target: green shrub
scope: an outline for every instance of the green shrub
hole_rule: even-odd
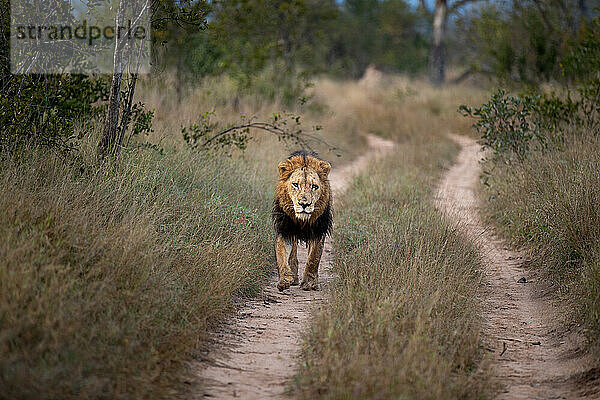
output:
[[[541,96],[528,95],[522,96],[510,96],[503,90],[499,89],[488,102],[479,107],[468,107],[461,105],[458,110],[464,115],[476,118],[477,122],[473,126],[481,136],[481,142],[484,147],[492,149],[496,157],[505,158],[512,156],[522,159],[526,156],[533,142],[543,146],[546,138],[541,134],[540,121],[536,114],[536,110]]]
[[[108,95],[108,80],[101,78],[92,78],[81,75],[11,75],[7,70],[0,70],[0,80],[3,84],[2,96],[0,98],[0,152],[14,149],[22,144],[33,141],[39,144],[69,148],[73,146],[73,142],[76,123],[99,116],[104,109],[99,101],[106,100]]]
[[[600,33],[600,16],[592,21],[592,27],[586,30],[584,39],[565,57],[561,66],[564,74],[576,83],[576,88],[565,88],[563,93],[526,93],[515,96],[507,95],[505,90],[499,89],[491,96],[490,100],[479,107],[460,106],[459,110],[462,114],[476,119],[474,127],[481,136],[483,146],[491,149],[496,157],[505,161],[514,156],[521,161],[525,158],[531,149],[547,149],[549,145],[558,147],[563,143],[565,132],[597,135],[600,127],[600,79],[596,76],[600,70]]]

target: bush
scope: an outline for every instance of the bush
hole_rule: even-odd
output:
[[[473,126],[481,136],[480,144],[492,150],[495,157],[503,161],[509,161],[514,158],[522,162],[532,150],[546,150],[549,146],[559,149],[564,141],[566,132],[596,135],[600,129],[600,79],[590,79],[575,91],[566,89],[564,95],[552,94],[535,94],[527,93],[515,96],[508,95],[504,89],[497,89],[488,102],[479,107],[459,106],[459,113],[477,120]]]
[[[477,118],[477,122],[473,126],[481,135],[481,142],[484,147],[492,149],[496,157],[505,158],[515,155],[520,160],[526,156],[534,140],[540,145],[545,145],[545,137],[541,135],[540,122],[536,115],[536,110],[539,103],[540,96],[514,96],[506,95],[506,91],[499,89],[488,102],[479,107],[472,108],[461,105],[458,110],[464,115]]]
[[[562,94],[553,93],[527,93],[515,96],[507,95],[505,90],[499,89],[493,94],[488,102],[479,107],[460,106],[459,110],[463,115],[478,119],[473,126],[481,136],[483,146],[492,149],[496,157],[506,161],[513,156],[522,161],[527,155],[532,147],[538,149],[546,149],[549,144],[555,146],[563,143],[565,132],[597,135],[600,127],[600,79],[596,76],[600,70],[600,33],[600,16],[592,21],[592,27],[586,31],[584,39],[565,57],[562,66],[563,73],[577,84],[576,89],[566,88]]]
[[[99,101],[106,100],[108,95],[108,80],[103,78],[92,78],[80,75],[12,75],[6,70],[0,70],[0,81],[4,82],[0,104],[0,152],[11,151],[23,144],[33,141],[39,144],[69,148],[73,146],[74,132],[76,123],[99,116],[104,109]]]

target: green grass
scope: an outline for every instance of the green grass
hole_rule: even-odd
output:
[[[19,156],[3,158],[0,162],[0,364],[0,399],[54,399],[117,398],[140,399],[169,397],[181,388],[181,381],[187,379],[183,362],[190,359],[192,350],[206,337],[209,328],[231,309],[235,300],[258,292],[273,263],[270,219],[271,175],[238,161],[194,154],[185,150],[169,151],[163,156],[144,150],[123,153],[119,161],[98,171],[79,157],[54,155],[45,150],[33,148]]]
[[[428,132],[402,142],[394,155],[375,163],[358,179],[345,195],[343,205],[337,208],[334,246],[336,251],[335,271],[338,276],[333,285],[329,305],[317,314],[306,337],[301,370],[297,378],[296,390],[301,398],[348,399],[424,399],[487,398],[492,390],[479,339],[480,325],[480,304],[476,296],[480,284],[479,259],[473,247],[448,226],[432,203],[432,190],[443,166],[448,166],[458,148],[442,136]]]
[[[568,135],[564,145],[560,149],[556,147],[544,152],[532,152],[523,163],[515,162],[510,165],[489,160],[484,167],[489,173],[488,186],[482,188],[486,213],[489,218],[512,243],[528,251],[529,258],[558,297],[565,302],[562,308],[572,310],[570,320],[584,323],[588,331],[589,337],[596,345],[600,327],[600,141],[597,136],[573,133]]]

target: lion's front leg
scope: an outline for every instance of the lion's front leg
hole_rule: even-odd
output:
[[[297,242],[293,242],[290,254],[288,258],[288,264],[290,267],[292,272],[293,278],[292,285],[299,285],[298,269],[297,246]]]
[[[308,257],[305,269],[304,274],[303,280],[301,284],[301,288],[305,290],[318,290],[318,270],[323,250],[324,244],[324,238],[322,239],[316,240],[309,243]]]
[[[293,249],[293,243],[287,242],[279,235],[277,235],[276,242],[276,255],[278,271],[279,280],[277,285],[278,291],[283,291],[289,288],[292,283],[294,279],[293,274],[288,261]]]

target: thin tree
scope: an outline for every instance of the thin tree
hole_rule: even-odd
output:
[[[138,49],[133,47],[131,43],[127,41],[127,35],[119,35],[120,27],[125,26],[125,20],[127,15],[136,22],[136,27],[142,17],[143,13],[149,12],[149,0],[147,0],[138,5],[140,7],[134,7],[135,0],[121,0],[118,5],[115,20],[116,33],[115,36],[115,47],[113,55],[113,73],[109,96],[107,115],[101,139],[98,148],[98,153],[101,159],[110,154],[115,154],[121,147],[124,135],[119,130],[119,118],[121,110],[121,88],[124,74],[128,68],[132,77],[129,83],[127,103],[126,106],[131,106],[130,100],[133,96],[140,60],[141,53]],[[129,110],[125,110],[125,114],[129,117]]]
[[[115,45],[113,63],[113,73],[108,105],[107,114],[102,136],[98,146],[98,155],[102,159],[111,154],[116,154],[122,145],[126,129],[129,125],[135,90],[141,59],[144,44],[140,43],[133,46],[125,40],[125,34],[120,40],[118,35],[115,35]],[[192,26],[198,29],[204,29],[208,8],[206,1],[182,0],[120,0],[115,19],[116,27],[123,26],[127,16],[133,19],[141,18],[144,13],[150,13],[151,17],[149,21],[153,28],[161,30],[170,24],[181,26],[185,25]],[[121,98],[122,88],[126,72],[129,76],[125,101]]]

